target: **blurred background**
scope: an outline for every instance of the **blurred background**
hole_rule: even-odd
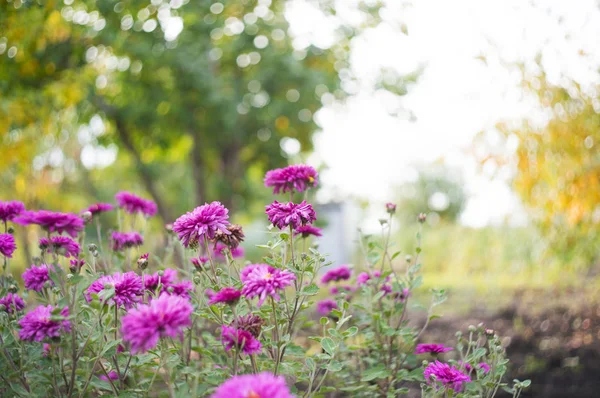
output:
[[[233,211],[233,220],[246,226],[248,259],[253,257],[252,245],[265,239],[264,205],[273,199],[261,182],[266,170],[304,161],[320,169],[320,187],[315,200],[326,231],[319,248],[337,263],[360,263],[356,248],[356,229],[377,234],[387,200],[398,204],[398,222],[393,226],[399,247],[409,254],[414,248],[417,213],[428,213],[424,242],[425,284],[449,289],[451,298],[427,338],[451,340],[455,330],[482,321],[505,336],[514,365],[511,376],[532,379],[531,397],[595,397],[599,386],[600,324],[599,288],[600,166],[600,5],[597,1],[524,0],[246,0],[228,1],[184,0],[62,1],[4,0],[0,6],[0,200],[19,199],[30,209],[78,212],[93,202],[112,201],[115,193],[126,189],[156,201],[160,214],[151,222],[154,231],[204,201],[220,200]],[[13,263],[24,268],[37,248],[30,228],[16,229],[20,255]]]

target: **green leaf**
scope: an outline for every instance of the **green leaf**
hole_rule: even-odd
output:
[[[314,283],[310,285],[305,287],[304,287],[300,293],[300,295],[310,296],[315,295],[319,292],[319,287],[315,284]]]
[[[332,339],[328,337],[326,337],[321,340],[321,345],[324,350],[329,354],[333,356],[335,352],[336,348],[336,346]]]
[[[326,366],[325,368],[331,372],[337,372],[341,371],[343,367],[342,365],[343,364],[338,361],[333,360],[332,362],[327,365]]]
[[[343,332],[344,337],[350,337],[356,335],[358,331],[358,327],[354,326],[351,327],[347,329],[347,330]]]
[[[366,381],[376,380],[375,379],[388,377],[390,375],[390,371],[387,369],[382,365],[379,365],[372,368],[365,370],[362,375],[361,381],[365,382]]]
[[[305,359],[305,363],[308,368],[312,371],[316,369],[316,365],[314,360],[311,358],[309,357]]]

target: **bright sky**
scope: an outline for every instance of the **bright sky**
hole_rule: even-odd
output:
[[[500,223],[505,219],[518,224],[526,222],[519,203],[506,182],[513,172],[510,168],[498,170],[493,164],[480,172],[468,152],[475,134],[490,129],[500,120],[515,120],[535,113],[535,103],[522,95],[517,87],[521,76],[511,63],[531,61],[537,54],[543,54],[544,67],[553,81],[558,82],[561,73],[584,84],[597,83],[600,60],[600,10],[593,0],[552,0],[530,2],[522,0],[415,0],[404,7],[401,0],[389,0],[383,16],[384,23],[366,32],[352,42],[351,71],[359,79],[354,94],[344,105],[329,106],[315,115],[323,130],[315,138],[316,152],[310,160],[316,164],[323,162],[329,167],[322,175],[322,200],[346,198],[348,195],[383,202],[392,197],[392,187],[414,177],[413,164],[421,164],[443,158],[447,164],[457,167],[464,173],[470,198],[462,220],[466,225],[477,226]],[[287,13],[300,45],[309,41],[326,47],[331,40],[336,21],[319,19],[307,0],[296,0]],[[372,83],[383,66],[407,75],[421,65],[426,68],[419,80],[400,101],[389,93],[372,90]],[[356,22],[356,15],[351,12],[353,0],[337,0],[341,17]],[[409,109],[417,117],[415,122],[389,114],[402,107]],[[406,24],[408,36],[399,29],[399,22]]]

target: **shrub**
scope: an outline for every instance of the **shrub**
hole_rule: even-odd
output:
[[[112,204],[95,204],[81,214],[27,211],[11,202],[1,205],[19,210],[2,220],[7,232],[9,222],[40,225],[48,235],[40,240],[40,254],[24,275],[26,291],[21,293],[7,266],[13,245],[3,254],[4,262],[0,296],[1,392],[3,396],[198,396],[260,398],[325,396],[394,397],[419,388],[423,396],[492,397],[503,387],[518,395],[527,382],[517,382],[509,389],[502,381],[508,362],[498,336],[481,325],[469,329],[468,338],[459,333],[456,348],[421,343],[422,333],[435,318],[434,307],[445,300],[445,291],[434,290],[424,322],[414,317],[412,292],[421,285],[421,230],[417,235],[417,250],[400,264],[391,265],[401,253],[391,251],[390,233],[396,206],[387,205],[388,218],[382,221],[382,239],[366,236],[360,238],[366,261],[361,271],[343,264],[322,274],[321,269],[332,264],[309,243],[322,233],[310,225],[317,217],[310,203],[274,202],[265,208],[271,227],[261,263],[243,263],[237,254],[245,237],[241,226],[230,224],[228,210],[218,202],[207,203],[185,214],[168,227],[166,246],[140,256],[145,219],[155,214],[155,204],[131,194],[120,192],[117,196],[119,229],[103,240],[99,222],[96,242],[87,244],[82,223],[94,223],[99,213],[113,211]],[[317,173],[305,166],[270,172],[266,183],[277,192],[290,193],[290,198],[316,185]],[[170,258],[181,259],[175,267]],[[59,233],[68,232],[73,239]]]

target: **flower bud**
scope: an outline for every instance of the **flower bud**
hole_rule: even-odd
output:
[[[468,330],[470,332],[474,332],[476,331],[476,327],[473,325],[469,325]]]
[[[417,218],[419,223],[424,223],[426,221],[427,217],[425,213],[420,213]]]
[[[7,232],[10,234],[14,234],[15,230],[14,230],[13,226],[9,226],[11,227],[8,227]]]
[[[409,263],[412,261],[412,256],[410,255],[406,255],[405,260],[408,264]]]
[[[157,273],[158,276],[160,277],[164,276],[164,272],[163,270],[159,270]]]
[[[92,213],[89,211],[83,211],[85,212],[81,213],[81,217],[84,221],[85,223],[89,223],[92,219]]]
[[[52,290],[52,291],[54,294],[58,294],[60,293],[60,289],[59,288],[55,286]]]
[[[390,214],[394,214],[396,211],[396,204],[390,203],[386,203],[386,211]]]
[[[36,256],[35,255],[32,259],[33,263],[37,266],[41,265],[42,261],[40,257]]]
[[[18,292],[18,286],[14,284],[12,284],[8,287],[8,291],[13,294]]]
[[[198,276],[194,276],[193,280],[194,284],[199,285],[200,285],[202,281],[200,277]]]
[[[51,288],[52,286],[52,285],[51,281],[47,281],[45,282],[44,283],[44,288]]]
[[[88,245],[88,250],[89,252],[93,252],[97,250],[97,245],[92,243]]]
[[[66,278],[68,279],[66,280],[71,280],[75,275],[73,274],[78,271],[77,270],[76,267],[70,267],[71,272],[73,272],[68,274],[67,274]],[[75,268],[75,272],[72,271],[74,270],[71,270],[71,268]]]
[[[93,257],[97,258],[99,256],[99,252],[96,250],[92,252]]]

